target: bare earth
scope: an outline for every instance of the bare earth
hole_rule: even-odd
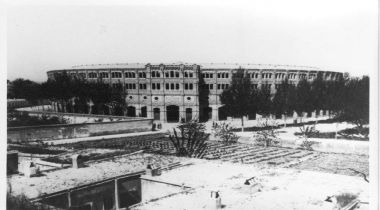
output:
[[[362,155],[348,154],[326,153],[320,153],[317,157],[313,159],[306,160],[296,165],[292,166],[292,168],[304,170],[309,170],[325,172],[336,174],[339,174],[353,176],[363,176],[349,169],[351,168],[357,171],[363,172],[367,177],[369,174],[369,156]]]

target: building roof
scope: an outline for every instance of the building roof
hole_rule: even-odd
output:
[[[79,70],[86,69],[91,70],[114,69],[143,69],[149,64],[154,66],[163,64],[167,66],[170,65],[199,65],[201,70],[212,70],[223,69],[228,70],[241,68],[245,69],[256,70],[283,70],[306,71],[331,71],[316,67],[308,66],[287,65],[265,64],[243,63],[194,63],[177,62],[173,63],[124,63],[102,64],[95,64],[77,65],[70,68],[64,69],[58,69],[47,72],[51,72],[65,70]]]
[[[315,71],[319,71],[322,69],[315,67],[305,66],[287,65],[263,64],[243,63],[201,63],[200,65],[202,69],[237,69],[241,67],[241,68],[248,69],[268,69],[273,70],[271,69],[286,70],[298,70]]]

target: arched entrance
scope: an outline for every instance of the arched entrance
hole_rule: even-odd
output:
[[[147,117],[147,107],[145,106],[143,107],[141,107],[141,117]]]
[[[136,108],[132,106],[128,106],[127,109],[127,116],[130,117],[136,117]]]
[[[179,107],[174,105],[169,105],[171,106],[167,106],[167,122],[179,122]]]
[[[192,120],[192,109],[190,108],[186,108],[186,122],[187,122],[191,120]]]
[[[219,121],[220,120],[226,120],[227,118],[227,112],[225,107],[223,106],[224,107],[220,107],[218,110]]]
[[[160,120],[160,109],[158,108],[154,108],[153,111],[153,116],[154,120]]]

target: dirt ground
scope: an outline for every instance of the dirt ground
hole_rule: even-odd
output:
[[[328,153],[320,153],[317,157],[312,159],[306,160],[298,164],[291,167],[296,169],[317,171],[338,174],[353,176],[362,176],[361,174],[349,169],[350,168],[362,172],[368,176],[369,176],[369,156],[363,155],[348,154]]]

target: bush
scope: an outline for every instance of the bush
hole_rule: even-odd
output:
[[[231,127],[229,123],[223,122],[219,124],[213,122],[213,124],[212,128],[215,134],[215,137],[219,137],[224,143],[235,143],[237,142],[239,138],[233,131],[233,127]]]
[[[265,130],[259,130],[255,136],[257,144],[263,146],[267,147],[272,146],[279,143],[278,134],[279,132],[275,129],[279,127],[278,126],[275,120],[270,120],[267,118],[266,117],[265,121],[260,120],[259,122],[258,120],[259,127],[266,128]]]
[[[320,132],[315,129],[315,126],[306,126],[305,128],[304,124],[301,128],[300,126],[300,131],[301,135],[300,138],[304,140],[302,142],[300,146],[300,147],[307,150],[313,150],[312,146],[319,143],[320,142],[312,141],[308,140],[308,138],[316,135]]]
[[[205,125],[195,120],[190,120],[192,121],[182,123],[175,128],[173,128],[173,132],[169,132],[169,137],[175,148],[177,156],[200,157],[205,152],[207,144],[206,142],[210,135],[205,133]]]

